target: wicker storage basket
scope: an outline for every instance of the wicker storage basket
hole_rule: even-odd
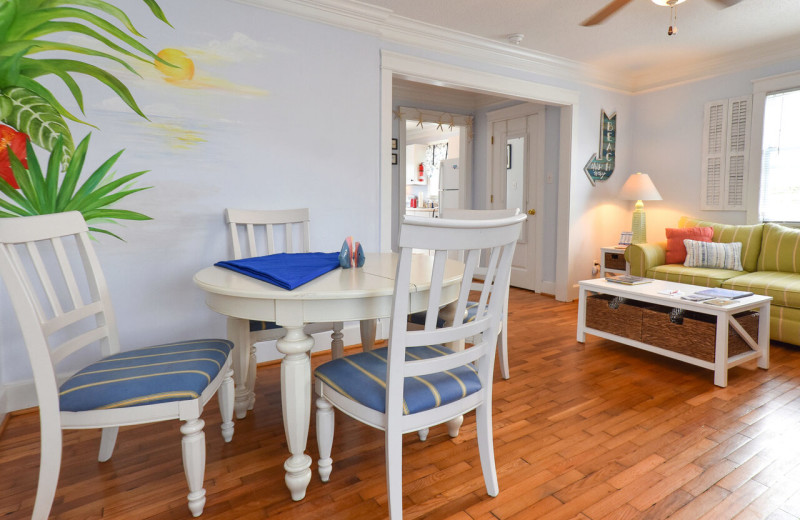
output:
[[[626,270],[626,262],[624,257],[624,253],[612,253],[606,252],[605,254],[604,263],[606,269]]]
[[[631,339],[640,341],[642,328],[642,311],[647,304],[632,300],[616,299],[612,295],[596,294],[587,298],[586,305],[586,326],[595,329]]]
[[[716,320],[715,316],[688,311],[684,312],[680,323],[673,322],[670,318],[670,308],[652,305],[642,310],[642,342],[709,362],[715,362]],[[734,316],[752,338],[757,340],[759,316],[758,312],[746,311]],[[749,347],[733,328],[729,325],[729,334],[728,351],[730,357],[741,353],[751,351]]]

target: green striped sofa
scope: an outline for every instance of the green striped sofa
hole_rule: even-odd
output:
[[[629,262],[631,275],[704,286],[748,291],[773,297],[770,324],[771,339],[800,346],[800,230],[771,223],[751,225],[725,225],[681,216],[679,228],[706,226],[711,226],[714,231],[712,241],[721,243],[742,242],[742,264],[744,271],[689,267],[679,264],[665,264],[666,242],[631,245],[626,251],[625,258]]]

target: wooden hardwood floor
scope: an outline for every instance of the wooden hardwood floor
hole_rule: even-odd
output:
[[[447,519],[711,519],[800,518],[800,348],[772,343],[772,369],[733,368],[727,389],[714,387],[712,372],[590,336],[584,346],[575,341],[577,306],[519,290],[511,291],[509,337],[512,378],[507,382],[495,376],[494,395],[495,452],[501,493],[496,498],[487,497],[481,475],[473,414],[467,416],[459,438],[450,440],[443,425],[432,430],[426,443],[411,434],[404,437],[404,518]],[[314,460],[314,473],[305,500],[293,503],[283,482],[283,462],[288,457],[281,419],[277,365],[259,367],[255,411],[237,423],[233,443],[222,443],[216,404],[205,411],[208,455],[205,486],[208,493],[204,519],[379,519],[387,515],[382,433],[337,413],[331,481],[323,485],[316,474],[317,453],[313,417],[307,452]],[[181,462],[179,422],[121,429],[113,459],[98,464],[99,431],[69,431],[64,434],[64,459],[52,514],[59,519],[130,518],[142,519],[190,519]],[[37,413],[13,415],[0,439],[0,517],[20,520],[30,516],[38,474],[39,442]],[[328,357],[313,357],[315,366]]]

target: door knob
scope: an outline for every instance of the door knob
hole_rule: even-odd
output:
[[[527,212],[528,215],[535,215],[536,211],[535,209],[529,209]]]

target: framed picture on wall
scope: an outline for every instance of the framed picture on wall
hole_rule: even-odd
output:
[[[398,146],[398,141],[396,138],[392,138],[391,141],[391,145],[392,150],[397,150]]]
[[[391,164],[394,165],[398,164],[397,163],[397,154],[393,153],[392,156],[392,160]]]

